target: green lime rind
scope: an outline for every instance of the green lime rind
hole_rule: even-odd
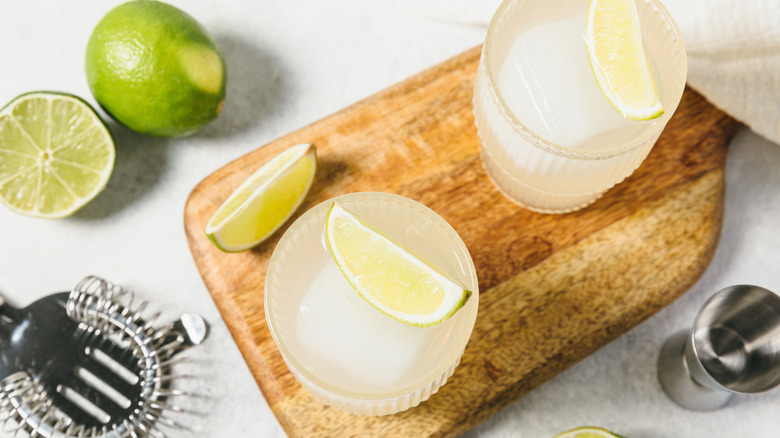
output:
[[[241,250],[233,250],[227,249],[221,246],[220,242],[217,240],[213,233],[210,233],[204,232],[208,240],[212,242],[215,246],[215,247],[224,252],[229,253],[237,253],[243,251]]]
[[[180,137],[194,133],[216,118],[222,110],[226,93],[227,75],[224,56],[216,43],[193,17],[175,7],[159,1],[137,0],[122,4],[109,11],[94,28],[87,45],[85,67],[89,88],[102,108],[117,121],[130,129],[144,134],[161,137]]]
[[[584,426],[566,431],[555,436],[554,438],[626,438],[616,434],[604,428],[593,426]]]

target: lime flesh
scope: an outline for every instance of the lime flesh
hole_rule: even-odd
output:
[[[84,101],[74,96],[51,92],[34,92],[19,96],[0,111],[0,202],[15,212],[41,218],[57,218],[70,215],[94,198],[106,185],[112,172],[115,158],[114,144],[109,131],[92,108]]]
[[[350,213],[335,202],[328,212],[326,223],[326,237],[333,258],[344,276],[360,296],[381,312],[405,324],[423,327],[436,325],[448,319],[469,300],[471,293],[465,286],[431,262],[418,255],[387,236],[366,221]]]
[[[553,438],[625,438],[615,434],[605,429],[598,427],[582,427],[570,430],[557,435]]]
[[[585,31],[585,38],[588,56],[593,74],[601,91],[613,107],[627,118],[637,120],[650,120],[661,116],[664,112],[653,76],[645,53],[637,10],[633,0],[590,0]]]
[[[270,236],[287,221],[303,201],[313,182],[317,167],[316,150],[312,144],[301,144],[288,149],[275,157],[252,174],[241,184],[215,212],[206,227],[206,235],[216,246],[224,251],[231,252],[243,251],[259,244]]]

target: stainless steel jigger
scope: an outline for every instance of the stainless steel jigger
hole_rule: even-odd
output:
[[[669,338],[662,348],[658,362],[658,374],[661,385],[668,396],[679,405],[690,410],[703,411],[714,410],[725,406],[736,393],[756,393],[769,390],[780,383],[780,296],[766,289],[755,286],[742,285],[726,288],[716,293],[705,303],[696,317],[691,331],[678,333]]]

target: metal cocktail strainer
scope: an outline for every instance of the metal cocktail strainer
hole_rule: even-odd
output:
[[[200,316],[185,313],[179,320],[161,327],[153,326],[159,312],[147,319],[142,315],[148,303],[141,302],[134,306],[134,294],[101,278],[90,276],[82,280],[72,291],[47,296],[23,309],[13,308],[0,300],[0,435],[26,433],[33,437],[87,438],[164,437],[165,433],[159,426],[175,429],[181,427],[169,414],[183,412],[172,399],[186,394],[172,386],[181,377],[173,374],[170,367],[184,358],[174,356],[188,346],[200,344],[207,335],[207,325]]]

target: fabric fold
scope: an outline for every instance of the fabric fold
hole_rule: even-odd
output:
[[[758,134],[780,145],[780,0],[664,0],[664,4],[673,16],[681,31],[688,55],[688,84],[708,99],[711,103],[745,124]],[[453,24],[487,26],[494,11],[501,0],[395,0],[392,7],[402,8],[414,14]]]

